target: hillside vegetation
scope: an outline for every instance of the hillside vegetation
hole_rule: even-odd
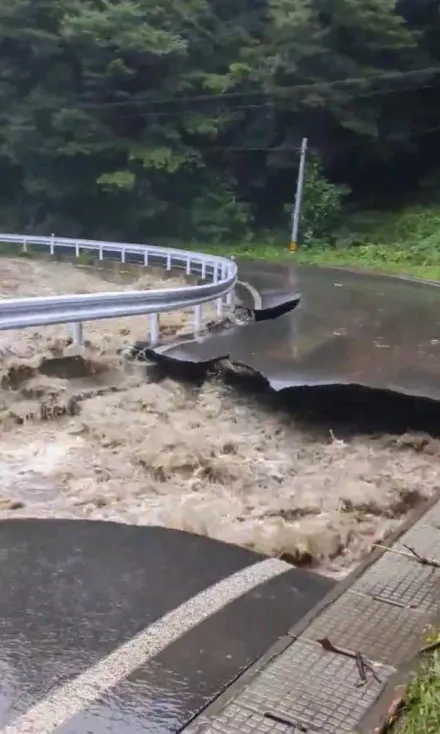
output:
[[[6,0],[0,0],[0,212],[4,229],[143,239],[247,243],[278,241],[272,232],[288,233],[289,212],[294,192],[301,138],[309,137],[310,151],[301,242],[307,247],[353,250],[355,233],[363,234],[358,213],[368,208],[398,210],[413,203],[436,205],[440,167],[440,24],[437,0],[217,0]],[[421,209],[398,222],[384,215],[383,228],[399,245],[411,228],[429,228]],[[354,252],[363,261],[382,260],[381,247],[391,243],[366,239]],[[419,259],[431,234],[411,246],[417,248]],[[339,234],[347,215],[354,228]],[[408,256],[407,247],[400,249],[396,262]]]
[[[363,267],[380,271],[409,275],[431,280],[440,280],[440,206],[434,205],[430,207],[416,205],[414,206],[389,212],[364,212],[347,218],[336,239],[333,247],[324,242],[314,244],[314,246],[298,253],[299,259],[305,262],[320,264]]]

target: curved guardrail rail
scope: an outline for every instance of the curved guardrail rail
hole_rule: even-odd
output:
[[[16,329],[62,323],[71,324],[73,343],[83,344],[83,322],[93,320],[145,314],[149,316],[149,340],[151,346],[157,346],[159,339],[158,313],[194,307],[194,333],[199,333],[202,326],[202,304],[213,301],[217,302],[217,315],[222,316],[224,302],[231,304],[237,275],[237,267],[234,261],[223,257],[196,252],[139,244],[65,238],[7,234],[0,233],[0,242],[20,246],[23,252],[27,252],[30,247],[49,251],[52,256],[61,249],[68,250],[77,257],[86,251],[97,252],[99,260],[116,259],[122,263],[129,262],[145,266],[162,265],[168,271],[175,268],[183,269],[187,275],[197,274],[208,283],[178,288],[154,290],[116,292],[9,299],[0,299],[0,330]]]

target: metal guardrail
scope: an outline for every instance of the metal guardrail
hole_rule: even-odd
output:
[[[196,252],[138,244],[65,238],[7,234],[0,233],[0,243],[16,244],[26,253],[30,247],[47,250],[54,256],[59,249],[70,250],[77,258],[85,251],[97,251],[99,260],[116,259],[123,263],[129,262],[145,266],[152,265],[162,265],[168,271],[176,268],[183,269],[187,275],[193,274],[208,282],[200,285],[169,289],[116,292],[9,299],[0,299],[0,330],[17,329],[63,323],[70,324],[74,343],[83,344],[83,322],[93,320],[145,314],[149,316],[149,339],[151,347],[159,343],[159,313],[193,307],[194,311],[194,333],[199,333],[202,327],[202,304],[216,300],[218,317],[222,315],[225,301],[231,306],[237,274],[237,267],[234,261],[223,257]]]

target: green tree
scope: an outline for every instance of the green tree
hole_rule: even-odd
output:
[[[325,178],[319,157],[315,154],[310,154],[307,162],[304,183],[301,219],[301,241],[307,246],[311,246],[318,240],[331,238],[337,228],[341,223],[342,219],[344,198],[351,192],[347,186],[335,184]]]
[[[252,226],[276,224],[291,193],[300,139],[307,134],[330,176],[348,181],[355,197],[363,195],[368,184],[373,192],[385,169],[402,181],[401,169],[415,168],[414,182],[440,164],[435,155],[440,104],[437,95],[440,25],[436,1],[382,0],[160,0],[0,0],[0,206],[5,226],[44,231],[130,238],[196,237],[223,238],[242,236]]]

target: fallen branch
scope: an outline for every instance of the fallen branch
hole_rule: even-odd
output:
[[[420,565],[427,566],[434,568],[440,568],[440,562],[434,559],[428,558],[420,554],[411,547],[405,544],[402,546],[410,552],[402,551],[386,546],[379,544],[373,544],[373,547],[378,548],[387,552],[392,553],[417,561]]]
[[[359,651],[355,652],[351,652],[335,646],[328,638],[322,638],[317,640],[323,649],[329,652],[340,655],[355,661],[360,679],[359,687],[365,685],[367,682],[367,674],[371,673],[375,681],[381,684],[382,682],[374,669],[373,664]]]
[[[440,562],[436,561],[435,559],[431,559],[421,555],[410,546],[404,544],[404,547],[407,548],[419,564],[429,566],[433,568],[440,568]]]
[[[273,713],[269,711],[263,712],[263,717],[268,719],[274,722],[290,727],[296,731],[303,732],[304,734],[308,734],[309,730],[307,726],[304,724],[296,722],[289,718]]]
[[[380,549],[387,552],[402,556],[408,558],[413,559],[413,555],[409,553],[402,551],[400,551],[390,547],[375,543],[376,544],[372,544],[372,547]]]

